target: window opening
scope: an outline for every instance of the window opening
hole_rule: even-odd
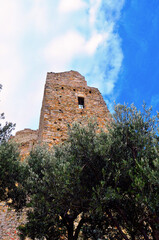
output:
[[[84,98],[82,97],[78,97],[78,104],[80,109],[83,109],[84,107]]]

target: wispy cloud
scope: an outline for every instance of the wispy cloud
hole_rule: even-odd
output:
[[[80,33],[76,31],[69,31],[65,33],[67,34],[63,34],[54,39],[49,43],[44,52],[45,57],[48,63],[48,64],[53,71],[61,71],[65,69],[70,67],[75,57],[79,57],[78,58],[82,57],[86,55],[90,57],[92,57],[94,53],[95,53],[98,46],[106,39],[107,35],[105,34],[101,35],[103,34],[94,33],[87,41],[86,36],[85,36]]]
[[[23,65],[20,51],[19,50],[19,37],[23,32],[23,28],[22,21],[23,17],[21,9],[21,5],[20,1],[15,2],[7,0],[2,2],[1,1],[0,16],[0,81],[3,86],[3,89],[0,95],[1,102],[2,106],[1,107],[1,111],[5,112],[9,120],[15,119],[16,111],[14,111],[16,99],[14,98],[18,89],[18,85],[24,76],[25,68]]]
[[[65,0],[61,0],[59,5],[58,8],[59,12],[64,13],[68,13],[73,12],[85,7],[86,5],[86,3],[84,1],[80,0],[67,0],[67,1]]]
[[[28,27],[31,28],[31,27],[35,29],[33,30],[37,32],[37,33],[46,34],[49,30],[49,20],[48,15],[49,7],[45,0],[34,0],[30,6],[29,10],[28,11],[27,17]]]
[[[121,11],[124,4],[124,0],[54,0],[39,0],[29,1],[13,0],[15,1],[6,0],[1,3],[0,14],[0,81],[3,85],[3,89],[0,95],[2,108],[1,108],[6,114],[7,119],[17,123],[17,130],[26,127],[37,127],[42,99],[45,76],[47,71],[63,71],[73,69],[77,70],[86,77],[88,84],[99,88],[101,92],[109,97],[113,92],[121,68],[123,56],[121,46],[121,40],[116,30],[116,25],[120,17]]]
[[[102,33],[107,34],[107,38],[103,42],[96,50],[94,64],[97,68],[94,68],[93,72],[88,74],[90,80],[93,75],[97,80],[99,75],[99,81],[93,80],[93,84],[99,88],[103,94],[108,95],[112,93],[119,74],[123,58],[121,46],[121,40],[119,36],[116,32],[116,25],[118,20],[120,16],[121,10],[124,4],[124,0],[118,1],[114,0],[114,1],[109,0],[105,1],[98,0],[95,7],[94,2],[95,1],[91,0],[92,6],[90,9],[90,22],[93,23],[93,27],[97,29]]]

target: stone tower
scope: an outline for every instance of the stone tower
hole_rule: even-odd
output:
[[[38,142],[47,142],[50,146],[58,143],[64,141],[67,137],[67,131],[68,125],[75,121],[85,124],[89,118],[95,117],[100,128],[105,128],[105,123],[110,117],[110,115],[105,102],[102,96],[97,88],[88,87],[84,77],[76,71],[68,71],[70,72],[54,73],[51,72],[47,74],[43,100],[40,119],[38,138]]]
[[[72,125],[71,124],[76,121],[81,122],[81,124],[86,124],[88,121],[88,119],[95,118],[100,128],[104,128],[102,129],[105,130],[105,124],[108,119],[108,122],[111,118],[105,102],[102,96],[97,88],[87,86],[87,83],[82,75],[75,71],[67,71],[69,72],[55,73],[47,73],[46,82],[45,86],[40,118],[39,126],[38,130],[25,129],[17,132],[15,137],[13,138],[20,146],[21,158],[24,159],[30,152],[33,147],[34,146],[39,143],[46,143],[50,146],[62,142],[67,139],[67,134],[68,124]]]
[[[11,138],[18,143],[21,155],[21,159],[25,158],[36,144],[45,142],[51,146],[59,143],[63,141],[67,138],[67,125],[75,121],[81,122],[81,124],[86,124],[88,121],[88,119],[95,117],[98,124],[104,130],[106,130],[105,126],[106,120],[111,121],[110,114],[104,101],[102,96],[97,88],[88,87],[84,77],[77,72],[73,71],[58,73],[48,73],[47,75],[42,106],[41,111],[40,121],[38,130],[25,129],[17,132],[15,137]],[[4,203],[0,203],[0,233],[1,239],[7,240],[15,238],[17,239],[16,227],[21,223],[25,222],[25,214],[22,214],[20,218],[17,217],[14,211],[7,210],[7,207],[3,206]]]

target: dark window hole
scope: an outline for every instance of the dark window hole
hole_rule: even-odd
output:
[[[84,98],[82,97],[78,97],[78,104],[80,109],[83,109],[84,107]]]

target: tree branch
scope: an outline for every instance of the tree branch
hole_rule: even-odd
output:
[[[115,218],[114,219],[110,211],[108,209],[107,212],[108,215],[115,224],[119,231],[121,235],[125,240],[129,240],[120,227],[118,223]]]
[[[77,240],[78,238],[79,233],[84,222],[85,221],[84,218],[82,218],[79,223],[75,231],[74,238],[74,240]]]

